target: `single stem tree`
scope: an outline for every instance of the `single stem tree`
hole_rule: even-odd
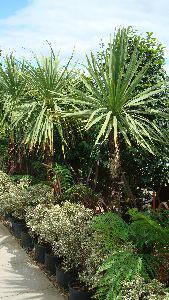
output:
[[[4,57],[0,66],[0,84],[1,106],[1,123],[8,136],[8,154],[9,152],[8,161],[8,172],[11,174],[19,170],[17,161],[21,159],[17,156],[18,152],[18,145],[17,143],[20,139],[16,140],[16,135],[19,136],[20,134],[18,130],[13,128],[13,122],[16,117],[16,111],[18,108],[19,103],[23,100],[25,92],[26,85],[26,81],[24,75],[24,70],[25,64],[24,60],[20,63],[12,54],[8,56]]]
[[[60,65],[58,57],[54,55],[53,51],[51,51],[51,55],[48,57],[37,58],[35,63],[26,62],[25,71],[25,77],[27,85],[27,92],[24,101],[18,107],[16,117],[14,121],[14,128],[24,128],[24,135],[23,142],[28,146],[30,151],[33,149],[40,149],[44,151],[44,163],[47,169],[47,176],[50,180],[54,153],[54,138],[62,141],[63,147],[66,143],[64,134],[69,126],[64,118],[62,118],[62,111],[65,104],[65,99],[63,96],[66,91],[71,72],[68,69],[69,62],[65,67],[60,67]]]
[[[122,185],[126,187],[129,197],[132,198],[131,190],[126,181],[124,173],[122,169],[120,155],[121,148],[120,148],[122,136],[129,146],[132,146],[132,141],[134,141],[134,145],[139,145],[154,155],[156,152],[156,144],[163,141],[164,137],[163,130],[158,127],[155,121],[158,116],[168,118],[168,114],[159,108],[152,108],[150,104],[160,100],[155,95],[162,93],[165,85],[161,82],[140,92],[138,91],[138,87],[142,82],[147,71],[151,65],[151,61],[142,67],[143,57],[138,56],[138,49],[137,44],[133,46],[133,53],[128,53],[131,48],[130,41],[130,28],[123,28],[117,30],[113,38],[109,44],[108,50],[98,58],[98,55],[95,56],[91,51],[89,58],[87,55],[87,72],[81,76],[88,92],[84,93],[78,92],[72,101],[73,105],[73,110],[66,113],[67,117],[71,116],[83,118],[86,122],[85,130],[93,127],[98,129],[98,134],[95,143],[97,145],[104,141],[108,141],[109,145],[109,163],[112,180],[112,197],[113,201],[120,210],[121,197],[122,195]]]

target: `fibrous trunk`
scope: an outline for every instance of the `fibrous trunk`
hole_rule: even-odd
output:
[[[8,174],[12,175],[13,173],[14,175],[15,169],[15,146],[14,139],[13,135],[11,135],[9,136],[8,145]]]
[[[116,208],[120,213],[123,209],[123,205],[124,207],[125,202],[130,202],[135,203],[135,199],[131,190],[128,182],[124,172],[123,172],[121,164],[120,151],[120,146],[119,141],[117,138],[115,143],[114,141],[112,133],[109,137],[109,159],[110,171],[112,182],[111,193],[112,203],[115,209]]]
[[[112,208],[116,208],[119,212],[121,209],[121,196],[122,198],[121,191],[121,179],[122,171],[121,173],[120,155],[120,151],[118,143],[116,143],[116,145],[112,143],[114,141],[110,141],[110,153],[109,162],[110,172],[112,180],[111,193],[112,202],[113,206]]]
[[[51,181],[52,177],[53,177],[52,173],[53,161],[53,152],[50,148],[49,144],[47,143],[46,142],[44,153],[44,164],[46,168],[47,176],[47,180],[50,181]]]
[[[45,154],[44,163],[46,167],[47,175],[47,179],[48,181],[52,181],[53,182],[52,186],[53,185],[54,196],[60,195],[61,193],[61,185],[59,177],[57,174],[54,174],[53,169],[53,150],[51,150],[48,144],[46,144],[45,149]],[[55,176],[55,178],[53,181],[53,177]]]

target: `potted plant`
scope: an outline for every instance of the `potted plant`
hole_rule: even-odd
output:
[[[11,179],[8,175],[1,171],[0,172],[0,213],[3,215],[10,216],[10,218],[12,217],[13,209],[14,207],[13,202],[16,201],[16,196],[18,193],[18,189],[16,185],[15,186]]]
[[[76,280],[78,281],[73,281],[69,282],[69,300],[91,300],[93,295],[92,292],[88,291],[90,290],[84,286],[84,282],[83,285],[80,281]]]
[[[139,276],[135,276],[132,281],[127,280],[123,281],[122,285],[121,294],[121,299],[128,299],[132,300],[141,299],[146,299],[165,300],[169,299],[169,290],[166,289],[165,285],[164,285],[157,280],[156,279],[150,280],[145,280],[143,277]]]
[[[10,225],[13,230],[16,237],[20,238],[21,236],[21,230],[25,230],[24,217],[25,200],[24,196],[24,192],[20,185],[15,184],[8,175],[2,172],[0,172],[0,212],[6,215],[8,215],[8,220],[10,221]]]
[[[25,218],[26,220],[31,222],[31,220],[35,223],[35,227],[37,223],[37,227],[36,230],[38,234],[39,226],[40,222],[38,225],[39,220],[39,216],[37,216],[36,211],[39,213],[39,207],[36,207],[38,208],[34,210],[34,208],[39,205],[37,204],[41,204],[43,205],[42,210],[44,210],[46,204],[46,206],[47,206],[54,201],[54,197],[53,196],[51,187],[44,184],[37,184],[33,186],[28,186],[27,188],[23,188],[22,195],[22,199],[23,199],[19,207],[18,206],[15,215],[17,216],[22,214],[24,220]],[[36,244],[35,251],[37,259],[40,259],[40,261],[44,261],[44,251],[42,244],[42,240],[40,243],[41,245],[38,245],[38,240],[34,243]],[[25,247],[32,248],[33,246],[33,242],[32,244],[31,238],[28,233],[22,235],[22,243],[23,243]],[[34,237],[36,235],[35,231],[34,233]],[[43,218],[43,212],[42,214],[42,220]],[[33,230],[32,228],[32,232],[33,234]]]
[[[28,251],[33,249],[34,245],[34,242],[32,238],[28,232],[21,232],[21,245],[24,249],[28,250]]]
[[[41,222],[40,227],[39,233],[41,240],[46,241],[44,242],[51,246],[45,252],[44,257],[45,255],[44,262],[45,266],[51,275],[55,275],[56,271],[56,265],[59,266],[62,260],[62,257],[58,257],[58,255],[54,254],[52,250],[52,244],[57,241],[57,237],[58,223],[60,218],[61,208],[60,206],[56,204],[57,205],[52,205],[46,209],[45,213]]]
[[[55,275],[56,273],[56,268],[57,266],[61,265],[62,261],[62,258],[57,256],[52,253],[52,251],[48,252],[47,250],[45,253],[45,258],[44,263],[46,268],[49,272],[51,275]]]
[[[44,243],[39,243],[35,244],[35,260],[40,263],[44,264],[45,262],[45,253],[48,252],[48,245]]]
[[[112,212],[108,212],[95,217],[92,221],[90,226],[93,231],[91,239],[89,235],[89,242],[84,242],[84,249],[86,252],[86,258],[82,272],[79,276],[82,281],[96,290],[95,295],[96,299],[111,299],[123,299],[122,296],[123,286],[129,286],[133,282],[139,278],[145,280],[145,283],[151,283],[151,280],[157,276],[158,267],[161,263],[161,259],[159,256],[159,251],[165,250],[169,242],[168,232],[168,228],[162,228],[160,224],[151,219],[146,213],[141,213],[134,209],[129,211],[131,218],[130,223],[126,223],[120,216]],[[127,299],[143,299],[144,294],[141,295],[138,288],[135,298],[128,297]],[[166,298],[158,298],[158,294],[157,291],[153,299],[168,299]],[[90,252],[86,249],[90,248]],[[132,293],[132,288],[130,292]]]
[[[84,207],[82,204],[71,203],[67,201],[61,206],[59,218],[57,221],[57,238],[53,243],[53,249],[56,254],[63,257],[62,265],[56,268],[56,278],[58,282],[63,286],[67,288],[70,281],[74,281],[78,276],[78,272],[81,267],[82,262],[81,247],[81,240],[82,234],[87,226],[88,222],[92,219],[93,215],[93,211]]]
[[[28,207],[25,217],[26,219],[26,223],[29,230],[30,235],[34,238],[36,238],[35,247],[35,258],[37,262],[44,263],[45,261],[45,252],[48,251],[49,246],[43,238],[42,231],[42,223],[45,216],[45,215],[50,207],[45,204],[39,204],[35,207],[31,207],[33,206]]]
[[[26,225],[24,220],[14,219],[12,221],[12,227],[14,234],[14,236],[18,238],[19,239],[21,239],[21,236],[22,232],[26,232],[27,230]]]

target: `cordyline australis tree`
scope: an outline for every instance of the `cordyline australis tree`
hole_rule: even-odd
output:
[[[36,63],[32,64],[28,61],[25,62],[25,71],[24,76],[27,86],[26,94],[22,102],[18,106],[14,113],[13,124],[14,128],[24,128],[24,132],[23,143],[28,145],[30,151],[33,149],[39,149],[44,151],[45,163],[48,173],[48,179],[50,179],[50,171],[52,167],[54,151],[54,136],[62,140],[63,146],[66,142],[65,139],[65,131],[71,129],[68,123],[61,115],[61,113],[65,104],[65,99],[63,96],[67,87],[71,71],[68,71],[69,62],[65,67],[60,67],[58,56],[54,55],[52,50],[50,57],[43,57],[40,59],[36,59]]]
[[[21,163],[20,151],[20,147],[16,147],[16,134],[20,139],[20,134],[18,130],[13,128],[12,124],[16,114],[15,110],[17,110],[19,104],[23,99],[25,92],[26,85],[26,81],[24,75],[24,61],[20,62],[16,60],[12,54],[5,57],[2,61],[0,68],[0,97],[2,113],[1,120],[1,125],[7,134],[9,139],[8,168],[8,172],[13,173],[16,169],[21,167],[20,161]],[[18,162],[16,164],[14,157],[16,153],[20,155],[17,158]]]
[[[127,184],[122,169],[120,157],[120,145],[122,135],[128,145],[131,146],[133,141],[151,153],[155,154],[155,144],[163,140],[163,131],[158,127],[153,119],[159,116],[167,119],[167,114],[159,109],[151,109],[149,104],[158,100],[154,96],[162,92],[164,88],[164,84],[160,82],[155,86],[153,86],[139,93],[137,88],[142,81],[151,63],[151,61],[141,68],[142,58],[138,58],[138,54],[137,43],[133,48],[133,52],[129,54],[129,42],[130,28],[123,28],[117,30],[109,45],[108,50],[101,58],[91,52],[90,57],[87,56],[87,72],[81,76],[87,90],[87,93],[78,92],[72,101],[73,105],[73,110],[66,113],[67,117],[71,116],[84,118],[87,122],[85,127],[88,131],[93,126],[99,130],[95,143],[96,145],[104,141],[108,141],[109,145],[109,162],[112,180],[112,199],[114,204],[120,209],[121,194],[121,186]],[[129,187],[126,188],[130,191]]]

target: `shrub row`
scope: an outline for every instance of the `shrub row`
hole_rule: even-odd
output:
[[[81,185],[82,193],[81,197],[79,186],[77,188],[79,197],[74,197],[73,194],[66,191],[60,199],[55,198],[50,186],[39,184],[33,186],[29,186],[29,182],[16,184],[9,176],[0,171],[0,210],[1,214],[9,213],[20,221],[25,222],[31,236],[35,238],[39,244],[48,246],[52,254],[61,259],[61,268],[66,271],[72,272],[77,275],[78,282],[84,287],[93,292],[95,298],[101,300],[110,300],[114,299],[131,300],[149,299],[165,300],[169,299],[169,293],[163,284],[158,281],[160,268],[164,266],[166,270],[168,262],[169,229],[167,223],[160,223],[157,217],[150,212],[144,213],[139,212],[135,209],[129,210],[130,220],[127,224],[118,214],[111,212],[107,212],[97,215],[95,214],[94,210],[85,206],[81,202],[85,203],[85,198],[84,187]],[[167,275],[164,281],[167,282]]]

